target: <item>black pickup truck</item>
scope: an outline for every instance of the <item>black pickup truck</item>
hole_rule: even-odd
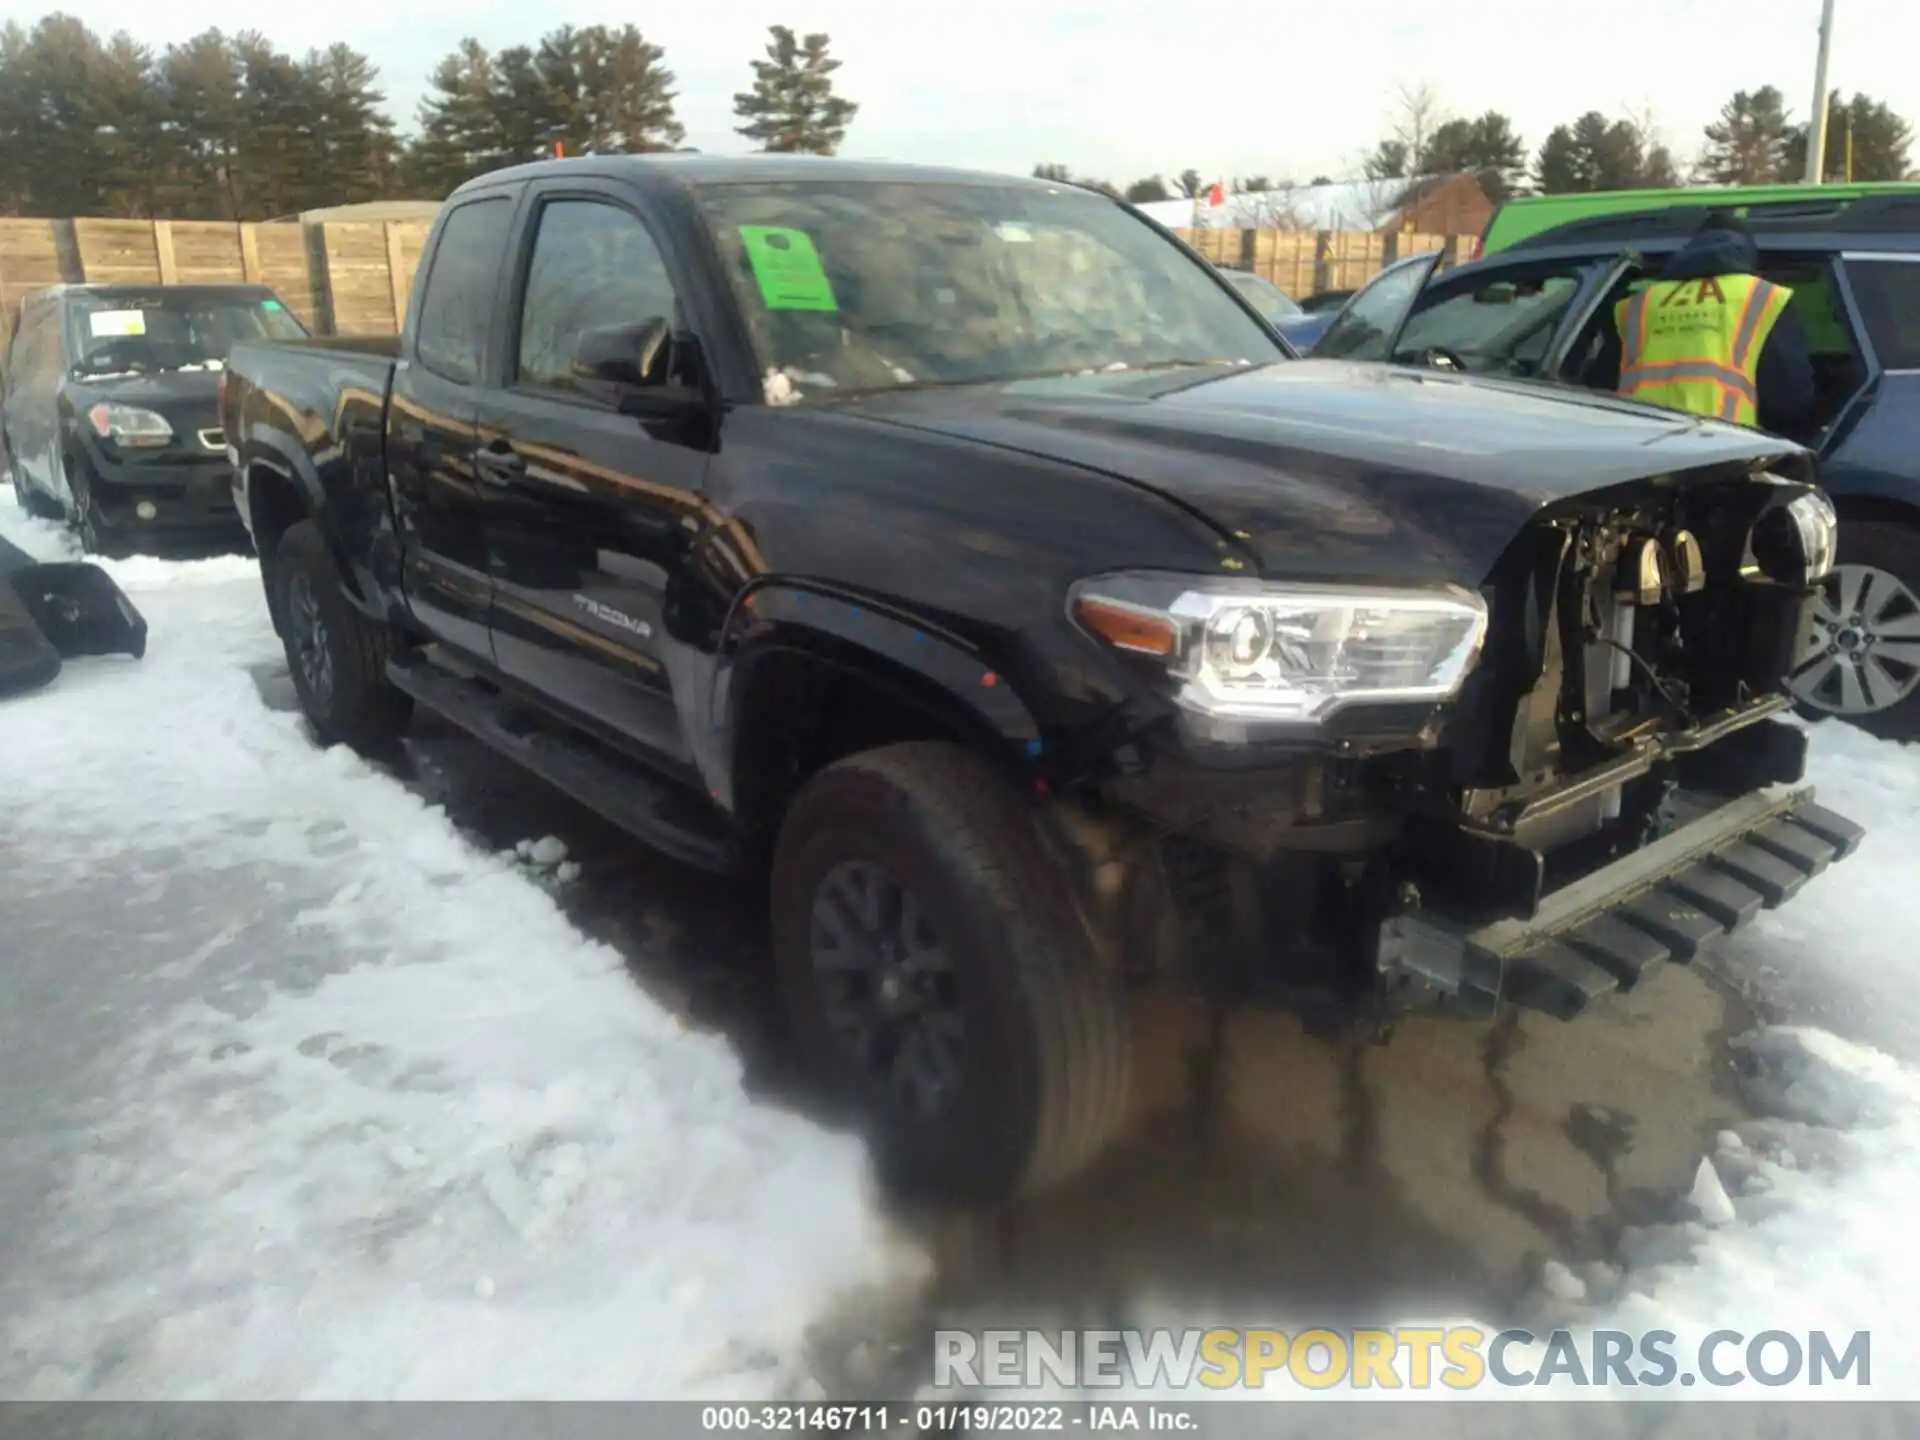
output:
[[[419,702],[679,860],[767,875],[776,966],[799,1033],[899,1186],[986,1199],[1054,1182],[1096,1155],[1126,1109],[1131,988],[1194,985],[1220,1004],[1273,1000],[1376,1028],[1415,1007],[1483,1017],[1511,1004],[1571,1017],[1665,962],[1686,962],[1856,847],[1859,828],[1813,803],[1782,683],[1807,597],[1833,563],[1834,519],[1805,451],[1757,433],[1570,390],[1297,358],[1209,265],[1131,209],[1085,190],[1044,182],[799,157],[556,160],[495,173],[460,188],[437,219],[398,341],[237,345],[223,387],[236,488],[307,719],[321,742],[390,746]]]

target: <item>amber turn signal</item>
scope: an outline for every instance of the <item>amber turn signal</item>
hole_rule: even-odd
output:
[[[1075,616],[1089,630],[1117,648],[1144,654],[1165,657],[1175,654],[1177,632],[1174,624],[1167,616],[1113,602],[1088,597],[1075,602]]]

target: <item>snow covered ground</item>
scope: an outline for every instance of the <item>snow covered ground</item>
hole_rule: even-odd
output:
[[[293,718],[262,706],[252,671],[277,656],[251,560],[176,564],[143,559],[110,566],[152,626],[146,658],[72,662],[51,688],[0,705],[0,1256],[0,1397],[642,1397],[776,1395],[808,1384],[808,1330],[916,1281],[923,1264],[881,1221],[857,1144],[745,1097],[733,1052],[643,998],[612,951],[584,940],[517,866],[475,849],[434,809],[345,751],[317,752]],[[60,553],[64,537],[21,516],[7,496],[0,531],[41,555]]]
[[[747,1396],[805,1391],[815,1370],[811,1337],[913,1295],[928,1262],[881,1218],[855,1144],[745,1096],[735,1055],[642,996],[612,951],[584,939],[523,867],[468,843],[442,812],[348,753],[315,751],[295,718],[262,704],[257,678],[280,666],[252,561],[110,563],[152,626],[147,658],[73,661],[50,689],[0,704],[0,1362],[0,1398],[498,1397]],[[1815,727],[1815,777],[1825,801],[1870,827],[1862,852],[1742,938],[1721,968],[1790,1022],[1747,1038],[1742,1086],[1761,1119],[1713,1143],[1691,1215],[1628,1235],[1623,1273],[1549,1271],[1541,1322],[1630,1329],[1873,1332],[1873,1396],[1920,1396],[1920,1354],[1903,1326],[1920,1279],[1920,979],[1912,971],[1920,929],[1920,753],[1828,724]],[[1138,1297],[1133,1319],[1162,1324],[1288,1324],[1284,1295],[1261,1315],[1193,1314],[1172,1294]],[[65,552],[65,538],[0,500],[0,533],[45,556]]]

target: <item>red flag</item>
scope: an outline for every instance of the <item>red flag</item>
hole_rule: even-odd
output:
[[[1209,205],[1213,207],[1219,207],[1225,204],[1226,198],[1224,183],[1216,180],[1209,191]]]
[[[554,144],[554,158],[564,158],[565,154],[564,145],[563,141],[556,140]]]

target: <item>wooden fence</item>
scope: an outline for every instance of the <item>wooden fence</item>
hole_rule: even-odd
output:
[[[80,218],[69,220],[0,219],[0,341],[4,340],[15,303],[27,292],[55,283],[191,283],[244,282],[268,285],[310,327],[323,334],[392,333],[405,313],[413,276],[430,227],[426,222],[231,223]]]
[[[0,219],[0,343],[4,343],[14,304],[26,292],[59,282],[132,283],[250,282],[268,285],[312,328],[322,334],[391,333],[398,329],[430,226],[427,222],[228,223],[81,218],[68,220]],[[1209,260],[1252,269],[1295,297],[1356,288],[1398,257],[1440,248],[1448,265],[1469,256],[1472,237],[1373,232],[1203,229],[1177,232]]]
[[[1297,299],[1328,291],[1356,289],[1397,259],[1435,250],[1442,251],[1442,268],[1461,263],[1471,257],[1476,236],[1354,231],[1287,231],[1271,229],[1182,229],[1174,232],[1214,263],[1249,269]]]

